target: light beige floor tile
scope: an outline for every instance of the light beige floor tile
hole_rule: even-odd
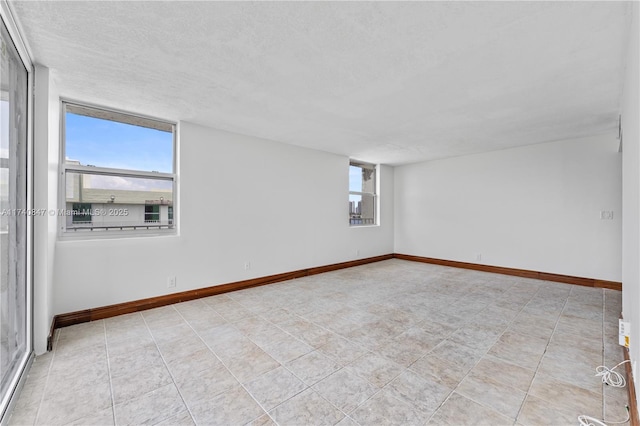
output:
[[[97,425],[104,426],[115,425],[114,412],[113,407],[108,407],[108,408],[95,412],[83,418],[76,420],[67,424],[70,426],[76,426]]]
[[[318,351],[331,358],[342,365],[346,365],[368,352],[367,350],[335,334],[328,335],[324,344],[318,348]]]
[[[199,372],[221,365],[221,361],[207,348],[190,354],[184,357],[171,360],[167,362],[167,366],[174,379],[177,384],[180,384],[186,380],[197,380]]]
[[[191,354],[207,348],[207,347],[200,337],[194,334],[190,334],[185,337],[163,342],[164,343],[158,343],[161,355],[165,362],[169,362],[175,359],[183,358]]]
[[[201,401],[190,406],[191,411],[195,420],[196,424],[207,425],[243,425],[261,417],[266,413],[264,411],[241,386],[237,386],[229,390],[216,396]]]
[[[447,385],[442,381],[434,377],[424,378],[411,371],[405,371],[385,387],[392,395],[401,400],[408,403],[421,412],[421,414],[428,418],[440,405],[447,397],[452,392],[453,388]]]
[[[285,337],[277,340],[269,341],[259,347],[266,352],[266,353],[280,363],[283,364],[287,363],[315,350],[314,348],[290,335],[286,335]]]
[[[57,352],[64,353],[75,351],[88,346],[92,346],[105,343],[105,330],[103,321],[94,321],[62,328],[59,331],[59,336],[57,342]]]
[[[121,336],[117,336],[116,338],[111,338],[107,335],[107,350],[110,357],[113,356],[130,353],[138,349],[142,346],[156,344],[150,332],[145,325],[144,333],[133,333]]]
[[[45,388],[46,396],[60,389],[65,389],[69,388],[78,389],[86,387],[96,383],[108,383],[109,374],[106,360],[100,360],[99,362],[89,363],[79,363],[75,368],[69,365],[68,369],[60,369],[52,370],[47,379]]]
[[[602,361],[586,363],[579,360],[579,357],[571,356],[571,353],[562,353],[554,355],[548,351],[543,358],[538,368],[537,372],[541,374],[561,380],[575,385],[599,394],[602,394],[602,383],[601,378],[595,376],[595,367],[602,364]]]
[[[157,326],[150,326],[151,332],[155,341],[158,345],[162,345],[163,343],[170,342],[189,336],[196,336],[195,332],[186,322],[182,321],[176,324],[166,325],[163,323]]]
[[[237,386],[238,382],[222,364],[220,364],[211,368],[194,373],[191,378],[184,376],[178,383],[178,387],[187,404],[191,405],[225,392]]]
[[[268,411],[306,389],[306,385],[294,375],[283,367],[279,367],[268,372],[245,384],[246,388],[249,392],[261,405],[264,409]]]
[[[248,338],[230,326],[221,326],[200,336],[213,352],[224,361],[235,358],[239,358],[253,351],[259,347]]]
[[[426,419],[419,411],[409,404],[396,398],[384,388],[376,394],[350,414],[351,418],[361,425],[395,425],[402,426],[423,425]]]
[[[163,367],[164,363],[155,343],[140,345],[140,346],[132,351],[115,355],[110,354],[109,359],[109,367],[111,376],[115,377],[137,373],[144,369],[152,367]]]
[[[150,339],[151,337],[150,332],[146,323],[140,313],[135,313],[133,314],[129,314],[122,317],[114,317],[104,320],[106,332],[107,341],[110,345],[120,341],[135,338],[143,339],[145,338]]]
[[[8,426],[21,426],[34,425],[36,421],[36,418],[40,404],[39,400],[38,402],[31,405],[22,405],[18,407],[15,407],[8,420]]]
[[[513,420],[458,394],[455,391],[436,412],[430,420],[428,425],[449,425],[453,426],[466,425],[489,425],[494,426],[509,425],[513,425]]]
[[[146,310],[141,313],[147,325],[152,331],[176,326],[180,324],[184,323],[184,319],[172,305]]]
[[[375,350],[376,352],[404,367],[407,367],[441,343],[441,339],[432,336],[423,330],[413,328],[392,339],[387,343]]]
[[[556,325],[556,321],[557,320],[525,313],[520,313],[508,327],[509,332],[547,339],[550,339]]]
[[[493,356],[516,364],[528,368],[535,369],[540,361],[547,345],[548,341],[544,338],[529,336],[508,331],[506,331],[491,348],[488,353]]]
[[[276,423],[283,426],[318,425],[322,426],[327,425],[335,425],[344,417],[343,413],[324,399],[317,393],[311,389],[307,390],[299,394],[288,400],[274,409],[269,413]]]
[[[368,381],[378,388],[381,388],[402,373],[403,369],[401,366],[379,355],[372,353],[368,353],[352,362],[349,366],[356,374]]]
[[[250,351],[252,352],[244,353],[241,357],[224,360],[225,365],[229,370],[241,383],[245,383],[263,374],[280,366],[281,364],[275,360],[261,349],[256,346]]]
[[[176,388],[173,384],[169,384],[143,395],[135,399],[128,400],[115,406],[115,417],[116,425],[127,425],[156,424],[171,418],[187,410]]]
[[[578,416],[586,413],[581,413],[566,407],[559,407],[550,405],[549,403],[532,395],[528,395],[517,419],[517,423],[526,426],[553,425],[574,425],[578,424]]]
[[[162,387],[172,382],[172,379],[165,365],[163,364],[138,370],[129,374],[113,377],[111,381],[112,385],[114,402],[117,404],[140,397],[142,395]]]
[[[434,320],[428,319],[421,322],[418,326],[422,329],[436,338],[445,339],[459,328],[458,326],[448,323],[440,320],[442,319]]]
[[[366,380],[360,377],[348,367],[346,367],[336,372],[324,379],[314,385],[313,389],[323,397],[345,413],[349,413],[372,396],[378,389]]]
[[[546,401],[550,404],[559,408],[573,409],[580,413],[585,413],[591,411],[596,407],[601,407],[602,403],[602,398],[601,393],[596,393],[545,375],[537,373],[533,381],[529,394]],[[601,412],[601,408],[598,408],[598,412]]]
[[[188,411],[184,411],[179,413],[164,420],[156,424],[158,426],[191,426],[195,425],[190,413]]]
[[[106,366],[107,356],[106,346],[103,342],[99,344],[85,347],[78,351],[66,352],[56,352],[50,367],[49,374],[61,374],[72,373],[76,370],[86,368],[93,368],[99,366]]]
[[[256,419],[251,422],[246,425],[248,426],[278,426],[268,414],[266,414]]]
[[[506,362],[488,355],[479,361],[477,365],[471,370],[469,374],[475,377],[482,378],[489,378],[501,383],[515,388],[523,392],[527,392],[534,377],[535,371]]]
[[[451,335],[448,340],[454,343],[466,346],[477,351],[486,352],[497,340],[503,332],[506,327],[502,325],[486,326],[488,325],[475,323],[473,324],[468,324],[460,328]]]
[[[48,352],[41,355],[36,356],[28,373],[29,378],[34,379],[46,378],[49,373],[51,365],[53,358],[53,352]]]
[[[527,393],[497,381],[490,377],[481,377],[472,375],[468,375],[460,384],[456,389],[457,393],[496,411],[509,418],[515,421]]]
[[[314,351],[288,363],[284,366],[288,369],[305,383],[309,386],[311,386],[341,368],[339,364],[332,359],[326,356],[318,351]]]
[[[348,416],[346,416],[339,422],[338,422],[336,426],[361,426]]]
[[[44,393],[47,382],[47,376],[41,377],[34,377],[29,374],[20,392],[20,398],[15,403],[16,408],[21,408],[36,405],[36,408],[41,401]]]
[[[68,383],[60,387],[48,386],[38,413],[36,424],[49,425],[69,423],[88,416],[111,406],[112,402],[108,379],[101,379],[94,382],[87,383],[82,378],[78,378],[75,382],[85,382],[81,385],[74,383]],[[65,389],[65,392],[61,392],[60,389]]]

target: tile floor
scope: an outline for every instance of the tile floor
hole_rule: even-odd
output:
[[[92,424],[227,425],[453,425],[480,424],[503,425],[576,424],[579,413],[614,420],[625,419],[626,389],[605,388],[594,374],[596,365],[612,366],[622,360],[622,350],[617,344],[617,319],[621,310],[621,292],[617,292],[396,260],[391,260],[59,329],[53,351],[36,359],[9,423],[16,425]]]

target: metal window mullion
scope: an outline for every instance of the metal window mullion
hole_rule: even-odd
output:
[[[116,169],[99,167],[64,164],[65,172],[74,172],[87,174],[104,175],[140,178],[147,178],[159,180],[169,180],[173,181],[175,179],[175,175],[171,173],[137,171],[122,169]]]

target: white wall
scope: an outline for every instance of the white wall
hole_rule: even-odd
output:
[[[47,67],[35,66],[34,141],[34,209],[57,209],[59,146],[59,100],[53,75]],[[34,287],[34,348],[37,355],[46,352],[46,341],[53,316],[53,282],[57,220],[55,216],[34,216],[34,273],[33,277]]]
[[[395,173],[395,252],[413,255],[617,281],[621,281],[621,156],[618,152],[619,143],[614,134],[548,143],[397,167]],[[600,220],[600,210],[614,211],[614,220]]]
[[[176,217],[179,222],[180,236],[106,240],[58,241],[56,245],[55,268],[54,314],[63,313],[301,269],[391,253],[393,248],[393,168],[381,167],[381,226],[354,229],[348,226],[348,158],[336,155],[225,132],[184,122],[180,124],[179,159],[179,190]],[[177,288],[168,290],[165,283],[169,275],[177,276]],[[250,261],[251,270],[244,270],[244,261]]]
[[[623,222],[622,226],[623,244],[622,269],[623,295],[623,314],[625,319],[631,322],[630,349],[630,357],[635,363],[640,357],[640,123],[639,94],[640,90],[639,81],[640,75],[639,34],[640,6],[634,2],[632,9],[632,22],[621,106],[623,127]],[[636,395],[640,397],[640,380],[634,371],[636,390]]]

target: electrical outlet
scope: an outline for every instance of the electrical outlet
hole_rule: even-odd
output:
[[[476,261],[481,261],[482,259],[482,254],[478,253],[477,255],[476,253]]]
[[[600,219],[603,220],[613,220],[613,211],[600,211]]]
[[[355,251],[355,255],[358,256],[360,255],[360,253],[359,249],[356,249]]]
[[[630,322],[623,321],[622,319],[619,319],[619,344],[628,348],[629,347],[630,331]]]
[[[251,265],[249,261],[245,261],[244,264],[244,270],[249,270],[251,269]]]
[[[167,288],[175,288],[176,286],[176,276],[169,276],[167,279]]]

